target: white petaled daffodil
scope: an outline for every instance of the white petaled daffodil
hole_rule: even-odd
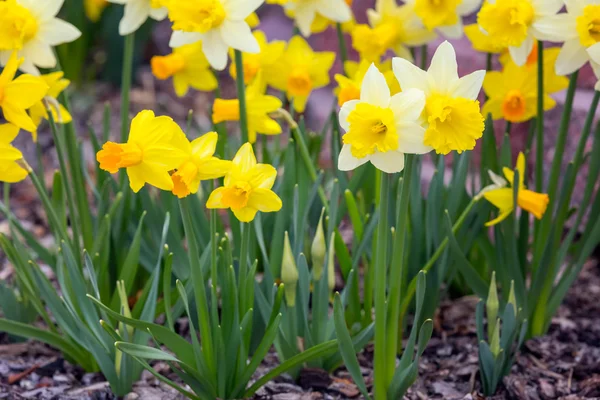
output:
[[[462,37],[464,29],[463,27],[462,18],[471,14],[481,6],[481,0],[406,0],[405,3],[413,7],[414,11],[421,19],[426,28],[431,31],[436,30],[447,38],[457,39]]]
[[[64,0],[7,0],[0,2],[0,63],[4,66],[8,61],[13,51],[17,51],[17,56],[25,61],[19,66],[22,71],[33,75],[39,75],[38,67],[45,68],[55,68],[57,61],[53,50],[53,46],[74,41],[82,34],[75,26],[56,17],[63,4]]]
[[[394,173],[404,170],[404,154],[425,154],[433,149],[424,144],[424,138],[425,130],[418,122],[425,104],[425,95],[420,89],[409,89],[392,96],[384,75],[372,64],[365,75],[362,84],[360,100],[350,100],[343,105],[340,112],[340,124],[346,132],[342,137],[343,145],[338,161],[338,169],[345,171],[352,170],[369,161],[377,168],[386,173]]]
[[[311,36],[311,26],[318,14],[330,20],[341,23],[350,21],[352,18],[352,11],[345,0],[293,0],[286,3],[285,8],[292,12],[296,23],[301,34],[306,37]]]
[[[535,40],[548,40],[546,36],[539,26],[544,26],[547,18],[556,14],[564,5],[563,0],[487,0],[478,14],[478,23],[483,32],[490,36],[490,39],[502,46],[507,47],[514,62],[519,66],[524,65],[534,45]]]
[[[173,23],[173,34],[170,41],[170,47],[175,48],[202,40],[202,49],[207,59],[213,68],[217,70],[224,70],[227,64],[229,48],[249,53],[260,53],[259,43],[253,35],[246,20],[265,0],[197,0],[195,1],[172,1],[167,4],[170,19]]]
[[[128,35],[138,30],[149,17],[157,21],[161,21],[167,17],[167,10],[164,6],[165,0],[107,0],[112,3],[124,5],[124,15],[119,24],[119,33],[122,37]]]
[[[570,74],[581,68],[584,64],[590,60],[590,56],[586,50],[600,41],[600,0],[566,0],[566,12],[544,18],[538,22],[538,30],[543,33],[546,40],[557,42],[564,42],[555,64],[556,73],[560,75]]]
[[[393,59],[393,69],[403,91],[413,88],[422,90],[426,97],[426,103],[421,122],[426,130],[424,140],[425,145],[433,147],[438,154],[447,154],[452,151],[460,152],[473,149],[476,144],[476,140],[482,137],[484,126],[484,121],[477,98],[481,90],[485,74],[483,70],[476,71],[461,78],[458,76],[456,55],[454,49],[450,43],[446,41],[439,46],[434,55],[429,69],[425,71],[406,60],[398,57]]]
[[[593,45],[587,49],[588,56],[590,57],[590,63],[597,78],[600,79],[600,48],[600,43],[598,43]],[[600,91],[600,80],[595,85],[595,91]]]

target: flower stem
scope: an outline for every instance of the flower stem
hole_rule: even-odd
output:
[[[133,56],[135,44],[135,32],[125,36],[124,43],[124,50],[122,72],[121,108],[121,142],[124,143],[127,141],[129,122],[130,91],[132,82],[133,64]]]
[[[296,143],[298,144],[303,161],[308,172],[312,182],[316,182],[318,175],[314,165],[307,146],[300,128],[296,123],[291,127],[291,131]],[[329,203],[326,194],[321,184],[318,189],[318,194],[327,212],[329,211]]]
[[[238,284],[240,292],[239,299],[239,305],[240,315],[244,315],[251,306],[247,304],[246,293],[246,284],[248,268],[249,248],[251,229],[250,223],[241,223],[242,239],[240,249],[238,280]]]
[[[235,50],[236,79],[237,87],[237,93],[239,101],[240,126],[242,138],[242,145],[249,141],[248,140],[249,135],[248,132],[248,123],[246,105],[245,87],[245,83],[243,63],[243,56],[241,51]]]
[[[537,192],[541,192],[543,188],[543,175],[544,153],[544,78],[544,72],[543,68],[544,64],[543,55],[543,42],[538,40],[538,75],[537,90],[538,94],[537,105],[537,117],[536,121],[537,125],[536,132],[536,158],[535,181],[535,187]]]
[[[420,59],[421,69],[425,70],[428,58],[428,49],[427,44],[425,44],[421,46],[420,53],[421,61]]]
[[[493,68],[492,59],[493,56],[492,53],[487,53],[486,56],[486,71],[492,71]]]
[[[386,374],[387,367],[386,362],[387,352],[389,351],[386,347],[386,312],[387,254],[388,236],[389,232],[388,227],[388,215],[390,182],[392,175],[377,171],[382,174],[381,178],[379,210],[379,219],[377,233],[377,240],[375,264],[375,342],[374,365],[374,382],[375,398],[378,400],[386,400],[387,397]]]
[[[340,52],[340,56],[342,63],[342,69],[345,75],[346,73],[345,67],[347,60],[348,62],[348,51],[341,23],[337,23],[336,26],[338,41]]]

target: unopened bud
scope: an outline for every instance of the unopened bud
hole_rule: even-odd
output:
[[[281,279],[284,285],[286,302],[289,307],[294,307],[296,299],[296,290],[299,277],[298,271],[287,231],[285,232],[284,245],[281,273]]]
[[[498,300],[497,289],[495,272],[493,272],[492,277],[490,284],[488,296],[486,303],[487,318],[488,324],[488,337],[492,337],[495,328],[497,315],[498,315],[499,302]]]
[[[315,280],[319,280],[321,278],[326,255],[326,244],[325,235],[323,227],[323,220],[325,208],[323,208],[320,216],[314,239],[311,246],[311,256],[313,267],[313,276]]]

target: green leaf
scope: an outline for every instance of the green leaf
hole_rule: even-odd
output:
[[[159,349],[143,345],[136,344],[123,342],[116,342],[115,347],[119,350],[132,356],[150,360],[156,360],[169,361],[180,362],[177,358]]]

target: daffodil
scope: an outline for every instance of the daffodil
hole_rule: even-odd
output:
[[[314,34],[321,33],[331,27],[335,27],[338,22],[330,19],[318,13],[317,13],[314,19],[310,29],[311,33]],[[342,32],[347,33],[351,33],[353,29],[356,24],[354,17],[349,20],[341,23]],[[352,0],[345,0],[350,7],[352,4]],[[293,13],[290,13],[293,17]]]
[[[329,20],[342,23],[352,20],[352,12],[348,4],[345,0],[292,0],[285,3],[285,7],[292,15],[302,35],[306,37],[310,36],[311,32],[311,28],[315,20],[319,15]]]
[[[545,39],[544,28],[547,18],[554,15],[562,8],[563,4],[562,0],[487,0],[482,7],[478,15],[478,24],[486,34],[500,45],[508,47],[511,56],[517,65],[524,65],[536,39],[541,40]]]
[[[95,22],[99,21],[104,10],[109,4],[108,0],[84,0],[84,10],[86,15],[90,21]]]
[[[201,40],[204,53],[209,62],[214,69],[221,70],[226,68],[229,47],[247,53],[260,53],[260,46],[251,31],[246,20],[265,0],[198,0],[196,1],[171,1],[167,3],[170,19],[173,23],[173,34],[170,41],[170,46],[174,48],[193,43]]]
[[[346,101],[360,99],[361,88],[363,79],[371,64],[367,60],[363,60],[359,63],[352,61],[347,61],[344,65],[347,75],[336,74],[334,78],[338,84],[338,88],[336,88],[335,93],[338,98],[338,103],[341,107]],[[401,89],[392,69],[391,60],[376,65],[384,75],[392,95],[399,93]]]
[[[477,98],[482,87],[485,71],[480,70],[459,78],[457,70],[456,54],[451,44],[446,41],[439,46],[434,55],[429,69],[424,71],[402,58],[393,58],[393,66],[396,77],[399,81],[403,91],[412,88],[420,89],[425,93],[426,103],[422,121],[426,131],[424,140],[425,144],[434,148],[438,154],[447,154],[452,150],[459,152],[474,149],[477,139],[481,138],[484,128],[484,121]]]
[[[202,50],[202,44],[199,42],[192,44],[182,46],[174,49],[172,53],[166,56],[154,56],[151,60],[151,64],[153,75],[160,80],[164,80],[172,78],[176,94],[182,98],[188,91],[190,87],[200,91],[211,91],[217,88],[218,83]]]
[[[54,68],[57,63],[53,48],[53,46],[74,41],[81,35],[80,31],[71,24],[55,17],[63,5],[64,0],[7,0],[0,2],[0,63],[5,66],[13,51],[17,51],[18,57],[23,57],[24,61],[20,67],[22,71],[35,75],[40,74],[37,67],[46,68]]]
[[[184,150],[187,155],[187,159],[182,164],[177,167],[177,171],[172,174],[173,186],[173,194],[181,198],[197,193],[202,180],[208,180],[220,178],[226,175],[231,168],[231,161],[222,160],[214,156],[219,135],[215,132],[210,132],[186,144]]]
[[[4,182],[13,183],[19,182],[26,178],[29,172],[16,162],[23,158],[22,153],[10,143],[15,139],[20,129],[16,126],[11,124],[0,124],[0,181]]]
[[[555,69],[558,75],[567,75],[581,68],[590,58],[586,50],[600,41],[600,3],[595,0],[568,0],[566,4],[566,13],[562,13],[545,17],[538,22],[537,29],[542,32],[546,40],[564,43],[556,61]]]
[[[107,142],[97,154],[97,160],[100,164],[100,168],[111,173],[116,173],[120,168],[125,168],[130,181],[130,187],[136,193],[147,183],[163,190],[172,191],[174,184],[169,172],[182,165],[190,156],[186,152],[189,143],[180,127],[170,118],[165,116],[156,117],[152,111],[146,110],[139,113],[132,121],[128,141],[122,144],[111,142]]]
[[[600,79],[600,49],[600,44],[595,44],[587,49],[587,52],[590,57],[590,63],[596,76],[596,78]],[[600,80],[595,85],[595,91],[600,91]]]
[[[527,189],[524,183],[525,177],[525,156],[520,152],[517,161],[516,169],[519,173],[519,180],[516,184],[518,185],[517,192],[517,205],[532,214],[538,219],[542,218],[547,208],[549,201],[549,195],[534,192]],[[496,225],[508,217],[515,210],[514,197],[514,171],[504,167],[503,172],[506,179],[513,188],[506,187],[488,191],[483,193],[483,197],[499,209],[499,216],[486,224],[486,226]]]
[[[157,21],[161,21],[165,19],[167,15],[167,10],[164,6],[164,3],[169,0],[107,0],[112,3],[124,5],[124,15],[119,24],[119,34],[125,36],[137,31],[148,18],[151,18]]]
[[[272,69],[282,56],[285,50],[286,43],[283,41],[274,41],[269,43],[264,32],[256,30],[252,33],[259,45],[260,49],[260,53],[247,53],[243,54],[244,80],[246,85],[251,84],[260,72],[263,77],[271,74]],[[233,62],[230,68],[230,74],[235,80],[237,77],[236,67]],[[233,50],[230,55],[233,59]]]
[[[282,133],[281,127],[269,114],[273,113],[282,108],[282,103],[280,99],[274,96],[263,94],[262,83],[259,75],[254,84],[247,87],[246,92],[246,106],[249,140],[250,144],[256,142],[258,133],[268,135],[277,135]],[[239,121],[240,117],[239,108],[239,100],[236,99],[232,100],[216,99],[213,106],[213,113],[212,118],[214,124],[226,121]]]
[[[507,47],[495,40],[490,36],[482,32],[481,28],[476,24],[465,25],[464,30],[465,34],[471,43],[473,49],[480,52],[489,53],[500,53],[508,49]]]
[[[231,209],[237,219],[243,222],[251,222],[255,217],[258,211],[265,212],[275,212],[280,210],[282,206],[281,199],[272,190],[278,171],[271,165],[257,163],[251,144],[247,142],[239,149],[232,162],[231,170],[225,177],[223,186],[218,188],[211,193],[206,205],[210,209]]]
[[[288,99],[293,100],[294,107],[297,112],[304,112],[308,98],[311,93],[314,89],[320,88],[328,85],[330,81],[329,72],[335,60],[335,53],[331,52],[314,52],[308,43],[300,36],[295,36],[289,42],[288,46],[279,62],[273,67],[273,73],[265,77],[267,83],[279,90],[286,92]]]
[[[44,81],[49,87],[48,91],[44,99],[34,104],[29,110],[29,114],[36,127],[38,127],[43,119],[49,120],[48,107],[52,115],[55,123],[64,124],[72,122],[72,117],[68,110],[61,104],[57,100],[59,95],[69,86],[70,82],[69,80],[63,78],[64,73],[60,71],[40,76],[40,79]],[[32,132],[34,142],[37,141],[37,128],[36,130]]]
[[[450,38],[460,38],[463,34],[463,29],[462,18],[474,12],[481,5],[481,0],[407,0],[406,3],[414,7],[414,11],[420,18],[427,29],[431,31],[437,29],[443,36]]]
[[[363,26],[357,31],[353,31],[352,36],[357,42],[352,44],[362,57],[374,62],[373,55],[377,53],[382,56],[389,48],[398,56],[412,61],[412,56],[409,48],[423,45],[436,38],[436,34],[427,30],[415,12],[413,6],[408,4],[398,6],[395,0],[377,0],[375,8],[367,10],[368,21],[371,28],[370,32]],[[370,50],[371,45],[374,49]]]
[[[249,26],[252,30],[253,29],[259,26],[260,22],[260,20],[256,12],[252,12],[246,19],[246,22]]]
[[[338,161],[338,169],[345,171],[352,170],[369,161],[377,168],[386,173],[393,173],[401,171],[404,167],[404,153],[423,154],[433,149],[424,143],[425,130],[418,122],[425,104],[425,94],[419,89],[409,89],[392,96],[384,76],[373,63],[366,74],[363,81],[359,100],[350,100],[343,105],[340,112],[340,124],[346,132],[342,137],[343,145]]]
[[[27,74],[24,74],[15,79],[16,72],[23,60],[17,58],[16,52],[13,52],[9,59],[0,76],[0,107],[7,121],[20,128],[32,133],[36,131],[36,125],[26,111],[37,103],[41,101],[48,91],[49,87],[41,78]]]

